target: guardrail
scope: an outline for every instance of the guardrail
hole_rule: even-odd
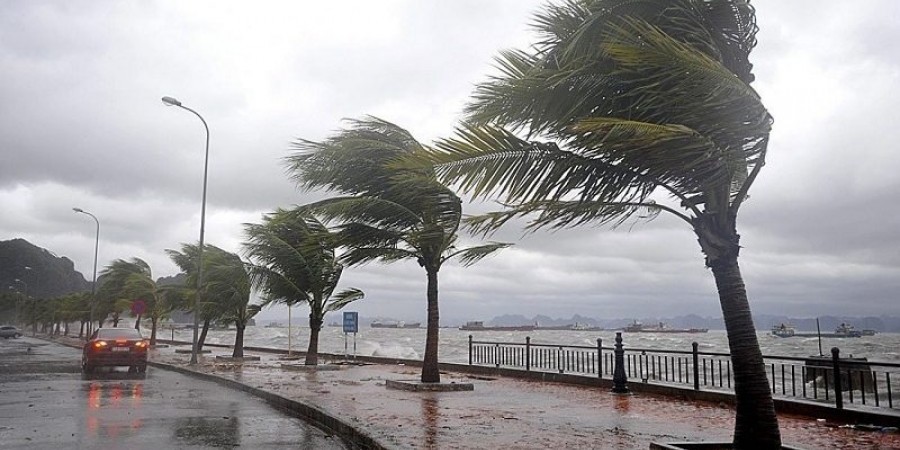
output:
[[[615,347],[604,347],[601,339],[597,339],[597,346],[590,346],[532,343],[530,337],[526,337],[524,342],[499,342],[477,341],[470,335],[468,339],[468,364],[537,371],[565,373],[602,378],[612,377],[616,391],[625,392],[629,381],[682,387],[690,389],[733,393],[734,380],[730,353],[702,352],[695,341],[690,350],[670,350],[643,348],[625,348],[622,342],[621,333],[617,331]],[[830,356],[795,357],[785,356],[763,356],[773,396],[790,399],[800,399],[829,404],[843,410],[845,403],[895,410],[892,382],[900,380],[900,364],[894,363],[868,361],[863,358],[841,357],[839,348],[834,347]]]

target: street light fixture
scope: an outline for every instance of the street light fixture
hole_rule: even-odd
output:
[[[193,318],[193,343],[190,364],[195,366],[198,362],[199,342],[198,336],[199,320],[199,297],[201,292],[204,242],[205,218],[207,189],[209,148],[209,131],[208,126],[204,118],[197,112],[189,107],[183,106],[181,102],[172,97],[164,96],[161,100],[167,106],[176,106],[191,112],[197,116],[203,124],[206,132],[206,140],[202,196],[201,217],[198,254],[198,265],[196,283],[196,292],[194,297]]]
[[[89,337],[92,333],[95,310],[96,298],[95,299],[96,289],[96,284],[97,264],[99,244],[99,240],[100,224],[98,218],[89,212],[77,207],[76,208],[72,208],[74,212],[87,215],[93,218],[96,223],[96,229],[95,250],[93,268],[93,273],[91,297],[90,306],[89,323],[87,332]]]

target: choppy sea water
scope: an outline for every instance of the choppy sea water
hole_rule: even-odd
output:
[[[526,337],[531,337],[531,344],[551,344],[596,346],[598,337],[605,348],[614,346],[615,331],[578,331],[556,330],[514,331],[464,331],[453,328],[440,328],[439,361],[465,364],[468,360],[468,335],[479,341],[524,343]],[[355,335],[357,355],[415,359],[421,359],[424,353],[425,329],[363,328]],[[626,348],[634,348],[690,351],[692,342],[697,342],[701,352],[729,352],[726,334],[720,330],[712,330],[707,333],[685,334],[638,333],[623,333],[623,342]],[[866,357],[871,361],[898,363],[900,359],[900,333],[882,333],[858,338],[822,338],[822,352],[829,356],[832,347],[838,347],[842,356]],[[819,354],[819,342],[817,337],[802,337],[780,338],[761,331],[758,336],[763,355],[804,357]],[[245,334],[245,345],[288,349],[288,327],[248,327]],[[345,352],[345,335],[340,327],[324,327],[319,336],[319,352],[341,354]],[[294,326],[291,330],[291,348],[299,352],[308,347],[309,328]],[[206,342],[218,344],[234,344],[234,330],[210,330]],[[192,329],[164,329],[159,330],[160,337],[177,339],[191,341]],[[354,334],[346,336],[348,354],[353,354]]]

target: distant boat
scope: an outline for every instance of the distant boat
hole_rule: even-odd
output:
[[[535,326],[535,330],[548,330],[571,331],[604,331],[604,329],[600,327],[592,327],[585,324],[581,324],[577,323],[572,324],[557,326]]]
[[[857,330],[851,325],[842,322],[835,330],[833,333],[810,333],[798,332],[791,326],[783,324],[773,327],[772,332],[773,335],[784,338],[791,337],[814,337],[837,338],[857,338],[868,334],[863,334],[870,331],[874,334],[874,330],[867,330],[863,331]]]
[[[412,322],[408,323],[400,321],[374,321],[369,325],[373,328],[395,328],[414,329],[422,327],[420,322]]]
[[[835,330],[835,337],[860,337],[863,335],[862,331],[856,330],[850,324],[841,323]]]
[[[862,332],[862,336],[872,336],[876,335],[876,330],[872,329],[863,329]]]
[[[279,322],[271,322],[266,325],[265,324],[265,328],[281,328],[285,326],[285,325]]]
[[[771,333],[776,336],[784,338],[791,337],[795,335],[796,331],[792,326],[782,323],[773,327]]]
[[[640,322],[635,320],[633,323],[623,328],[623,331],[628,332],[662,333],[707,333],[709,329],[703,328],[688,328],[684,329],[678,328],[671,328],[666,324],[662,322],[658,322],[658,324],[654,326],[645,326]]]
[[[471,321],[466,323],[466,325],[459,327],[460,330],[467,331],[532,331],[536,329],[536,327],[532,325],[520,326],[484,326],[483,321]]]

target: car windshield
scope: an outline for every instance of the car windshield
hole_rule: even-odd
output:
[[[138,330],[130,328],[111,328],[98,330],[97,338],[101,339],[142,339],[142,336]]]

